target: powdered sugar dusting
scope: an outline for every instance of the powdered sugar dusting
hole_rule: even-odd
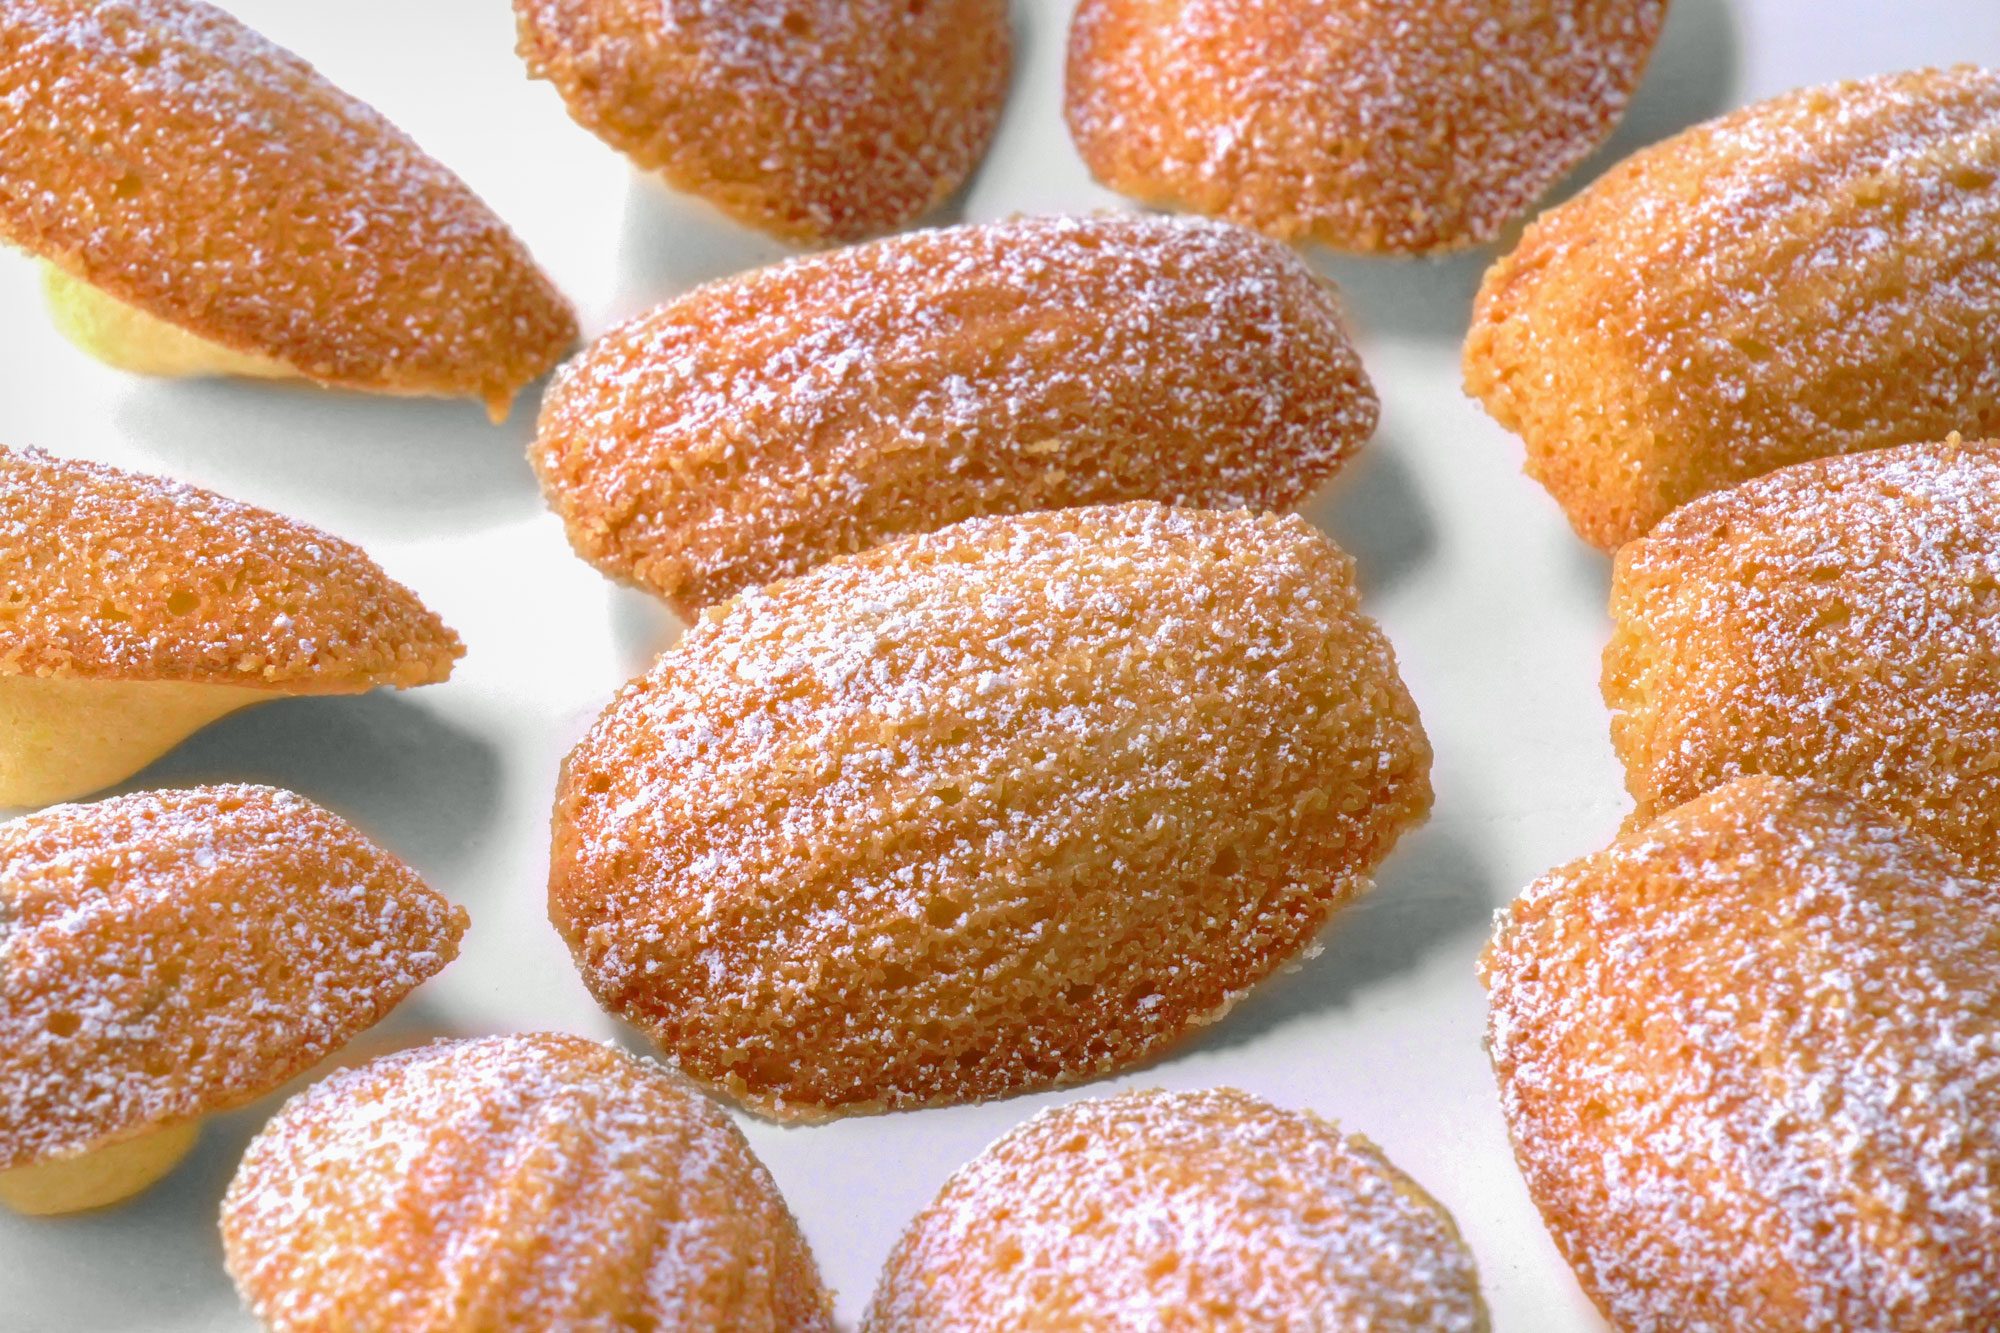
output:
[[[2000,884],[1970,877],[1962,862],[1922,836],[1832,790],[1755,777],[1715,791],[1534,884],[1500,919],[1486,965],[1491,996],[1490,1045],[1518,1158],[1536,1199],[1585,1286],[1619,1327],[1717,1333],[1753,1327],[1846,1333],[2000,1327],[2000,930]]]
[[[547,369],[576,336],[573,315],[512,233],[457,179],[374,111],[331,86],[304,63],[201,0],[0,0],[0,234],[130,304],[229,348],[271,356],[319,382],[402,392],[476,395],[501,408],[518,388]]]
[[[1364,1140],[1344,1136],[1309,1113],[1282,1111],[1246,1094],[1227,1089],[1187,1093],[1137,1092],[1043,1111],[956,1173],[904,1234],[885,1269],[863,1327],[871,1333],[938,1333],[1038,1326],[1133,1330],[1307,1329],[1356,1333],[1468,1333],[1488,1327],[1474,1265],[1448,1214]]]
[[[223,1205],[223,1232],[230,1271],[249,1304],[274,1330],[357,1328],[731,1329],[751,1333],[809,1333],[832,1328],[813,1261],[770,1178],[728,1116],[656,1067],[577,1037],[538,1034],[439,1042],[339,1072],[291,1101],[250,1146]]]
[[[0,674],[187,681],[280,688],[292,692],[364,690],[375,685],[413,686],[445,679],[463,650],[457,637],[407,589],[388,578],[362,550],[304,524],[180,483],[27,450],[0,449]]]
[[[838,554],[975,515],[1140,498],[1222,507],[1284,508],[1304,498],[1374,430],[1378,406],[1329,290],[1286,248],[1221,223],[1107,216],[1026,219],[918,233],[714,283],[610,333],[565,368],[545,403],[534,461],[580,552],[611,574],[636,580],[690,610]]]
[[[1848,788],[1931,832],[1988,871],[2000,868],[2000,475],[2000,443],[1967,444],[1953,440],[1801,464],[1689,504],[1620,554],[1612,591],[1613,638],[1605,656],[1604,687],[1616,743],[1642,818],[1748,772],[1816,778]]]
[[[1666,10],[1665,0],[1566,0],[1528,5],[1505,0],[1428,0],[1422,4],[1315,0],[1083,0],[1070,31],[1066,116],[1077,146],[1098,179],[1130,195],[1227,216],[1285,237],[1309,237],[1348,250],[1410,252],[1465,246],[1490,239],[1610,135],[1639,81]]]
[[[686,1071],[774,1115],[821,1114],[963,1100],[1085,1078],[1133,1061],[1210,1019],[1302,948],[1429,805],[1429,748],[1386,641],[1357,608],[1350,560],[1301,520],[1131,504],[971,520],[766,586],[714,611],[618,698],[568,760],[557,798],[550,909],[599,1001],[647,1030]]]
[[[63,805],[0,826],[0,1169],[89,1148],[93,1143],[233,1107],[261,1095],[313,1064],[380,1019],[409,991],[454,958],[466,923],[464,914],[427,889],[412,871],[336,816],[290,793],[263,787],[225,786],[135,794],[88,805]]]

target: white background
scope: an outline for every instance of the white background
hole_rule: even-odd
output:
[[[1437,750],[1435,815],[1385,866],[1377,893],[1333,924],[1323,953],[1158,1065],[1083,1090],[803,1129],[745,1126],[802,1221],[851,1324],[895,1235],[952,1170],[1040,1106],[1130,1086],[1235,1084],[1366,1133],[1453,1210],[1477,1255],[1498,1329],[1535,1333],[1599,1327],[1546,1236],[1513,1168],[1481,1046],[1483,1000],[1472,970],[1493,910],[1545,868],[1603,843],[1626,809],[1596,687],[1608,562],[1572,539],[1551,502],[1519,474],[1520,447],[1460,394],[1457,356],[1471,297],[1490,252],[1427,263],[1313,258],[1343,289],[1384,409],[1380,434],[1308,512],[1359,557],[1370,606],[1393,637]],[[0,256],[0,440],[172,475],[297,516],[361,543],[462,632],[470,652],[450,683],[405,695],[278,703],[228,720],[182,746],[134,786],[246,779],[290,786],[345,813],[406,858],[474,918],[463,958],[349,1052],[373,1053],[433,1035],[548,1028],[621,1036],[586,996],[544,914],[546,823],[557,762],[609,695],[676,632],[672,620],[641,595],[613,588],[571,556],[522,459],[535,411],[532,391],[499,429],[473,404],[404,403],[250,383],[142,383],[92,364],[46,328],[31,265]],[[778,258],[784,250],[634,176],[614,152],[569,123],[553,90],[524,78],[505,0],[236,0],[233,10],[399,122],[508,218],[579,308],[587,335],[703,280]],[[241,1148],[279,1102],[274,1098],[210,1123],[195,1156],[164,1185],[124,1208],[69,1220],[0,1219],[0,1330],[246,1329],[221,1265],[216,1209]],[[1614,144],[1564,188],[1572,190],[1614,158],[1697,120],[1801,84],[1954,60],[2000,63],[2000,12],[1984,0],[1676,0],[1649,77]],[[1060,71],[1069,0],[1016,0],[1017,78],[997,142],[954,214],[970,219],[1118,204],[1089,182],[1060,125]]]

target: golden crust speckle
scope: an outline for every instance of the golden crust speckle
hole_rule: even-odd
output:
[[[1465,384],[1500,424],[1523,437],[1529,473],[1551,492],[1583,539],[1611,551],[1695,496],[1806,459],[1946,436],[2000,434],[2000,141],[2000,72],[1967,67],[1892,75],[1794,92],[1709,122],[1636,155],[1536,222],[1484,279],[1464,353]]]
[[[714,609],[612,704],[566,762],[556,803],[549,909],[599,1002],[646,1030],[685,1072],[771,1116],[794,1118],[964,1101],[1087,1079],[1141,1059],[1209,1020],[1302,950],[1430,804],[1429,748],[1384,636],[1358,609],[1351,560],[1300,519],[1133,504],[973,520],[832,562]]]
[[[1082,0],[1070,32],[1065,110],[1072,137],[1097,180],[1136,199],[1228,217],[1285,238],[1310,239],[1355,252],[1422,253],[1489,241],[1610,135],[1639,81],[1659,31],[1666,0],[1442,0],[1388,4],[1353,0]]]
[[[1241,1333],[1278,1329],[1367,1330],[1371,1333],[1479,1333],[1489,1326],[1473,1260],[1446,1211],[1364,1139],[1347,1136],[1310,1113],[1285,1111],[1239,1091],[1134,1092],[1045,1111],[999,1140],[947,1182],[936,1200],[912,1221],[886,1265],[864,1324],[865,1333],[981,1333],[996,1329],[1158,1330],[1162,1333]]]
[[[1612,1324],[1620,1329],[1755,1330],[1845,1333],[2000,1328],[2000,884],[1970,877],[1964,862],[1923,835],[1833,790],[1764,777],[1742,779],[1629,832],[1604,851],[1550,873],[1502,914],[1485,965],[1490,997],[1489,1044],[1518,1163],[1556,1241]]]
[[[1343,329],[1333,293],[1284,247],[1240,228],[1207,222],[1107,216],[1021,219],[911,234],[710,284],[608,334],[566,366],[545,401],[532,460],[577,550],[604,571],[659,592],[685,616],[738,591],[891,538],[974,516],[1141,498],[1217,507],[1285,508],[1302,500],[1370,435],[1378,417],[1376,396]]]
[[[740,220],[797,243],[848,241],[899,227],[933,210],[964,182],[985,150],[999,119],[1011,69],[1007,0],[664,0],[643,6],[623,0],[515,0],[522,54],[531,72],[556,86],[576,121],[676,187],[704,197]]]
[[[830,1333],[829,1301],[805,1242],[771,1179],[727,1115],[657,1067],[577,1037],[537,1034],[435,1043],[338,1073],[289,1102],[250,1145],[224,1202],[222,1228],[228,1266],[248,1304],[277,1333],[330,1329],[726,1329],[736,1333]]]
[[[465,185],[373,110],[336,89],[304,63],[201,0],[0,0],[0,234],[112,297],[229,350],[271,358],[322,384],[381,392],[478,397],[499,414],[520,388],[549,369],[576,338],[575,316],[517,239]]]
[[[423,885],[415,873],[338,817],[289,792],[263,787],[226,786],[133,794],[93,804],[56,807],[0,825],[0,1170],[66,1154],[233,1107],[258,1097],[340,1048],[456,955],[466,916]]]
[[[456,636],[408,590],[390,579],[358,548],[298,522],[199,489],[99,465],[58,459],[35,450],[0,450],[0,673],[102,680],[192,682],[266,688],[279,693],[356,693],[379,685],[409,687],[444,680],[463,650]]]

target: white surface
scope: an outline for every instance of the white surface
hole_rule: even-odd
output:
[[[1476,1253],[1499,1330],[1544,1333],[1599,1327],[1546,1236],[1513,1168],[1480,1042],[1484,1004],[1472,970],[1492,910],[1548,866],[1602,844],[1626,808],[1596,689],[1607,563],[1571,538],[1552,503],[1518,473],[1520,448],[1459,393],[1458,346],[1486,252],[1430,264],[1314,259],[1343,286],[1384,410],[1380,435],[1309,512],[1360,558],[1371,609],[1391,633],[1437,750],[1435,816],[1385,867],[1377,894],[1333,925],[1325,952],[1161,1064],[1084,1090],[794,1130],[745,1125],[806,1229],[851,1324],[895,1235],[952,1170],[1039,1106],[1136,1085],[1240,1085],[1284,1105],[1309,1106],[1374,1139],[1454,1211]],[[149,771],[136,786],[233,779],[285,784],[341,810],[406,857],[474,917],[463,958],[355,1048],[365,1054],[437,1034],[549,1028],[618,1035],[585,994],[544,914],[546,823],[556,764],[614,689],[671,637],[673,622],[642,596],[613,588],[571,556],[523,461],[533,396],[499,429],[471,404],[413,404],[250,384],[150,384],[95,366],[47,330],[30,266],[0,261],[6,356],[0,366],[0,440],[172,475],[295,515],[360,542],[462,632],[470,652],[450,684],[399,696],[279,703],[211,728]],[[235,0],[233,10],[399,122],[492,202],[578,303],[588,334],[707,278],[777,258],[782,249],[630,175],[621,158],[567,121],[554,92],[523,77],[504,0]],[[277,1099],[212,1123],[196,1156],[165,1185],[122,1210],[60,1222],[0,1217],[0,1330],[246,1329],[222,1268],[214,1214],[236,1157]],[[1617,156],[1711,114],[1808,82],[1959,60],[2000,63],[2000,19],[1989,0],[1676,0],[1662,46],[1624,130],[1569,190]],[[1003,130],[960,210],[966,219],[1117,204],[1089,182],[1060,125],[1060,68],[1069,0],[1016,0],[1018,74]]]

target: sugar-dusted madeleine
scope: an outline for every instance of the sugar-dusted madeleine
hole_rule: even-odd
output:
[[[1667,0],[1447,0],[1386,4],[1370,0],[1081,0],[1070,30],[1064,111],[1076,146],[1098,181],[1138,200],[1225,216],[1285,238],[1309,239],[1351,252],[1410,254],[1455,249],[1491,240],[1612,133],[1643,73],[1661,26]]]
[[[304,62],[200,0],[0,0],[0,237],[49,263],[52,311],[61,330],[107,362],[143,373],[294,376],[331,386],[385,393],[479,397],[497,416],[520,388],[550,368],[576,338],[575,316],[517,239],[463,183],[370,108],[336,89]]]
[[[1484,279],[1464,357],[1465,382],[1499,423],[1523,437],[1529,474],[1549,489],[1580,536],[1607,551],[1645,532],[1676,506],[1701,494],[1805,459],[2000,428],[2000,120],[2000,72],[1962,67],[1887,76],[1795,92],[1697,127],[1628,159],[1575,199],[1543,215]]]
[[[809,1249],[768,1173],[726,1113],[659,1067],[576,1036],[535,1034],[432,1043],[335,1074],[291,1100],[250,1145],[223,1204],[222,1231],[229,1269],[245,1301],[274,1333],[337,1329],[406,1330],[726,1329],[736,1333],[831,1333],[830,1304]]]
[[[1544,1218],[1587,1292],[1618,1329],[1732,1333],[1919,1333],[2000,1328],[2000,883],[1978,878],[1947,848],[1842,792],[1788,780],[1755,776],[1703,796],[1540,880],[1501,916],[1483,967],[1490,994],[1489,1045],[1518,1161]]]
[[[1099,216],[1030,218],[917,233],[713,283],[611,332],[566,366],[545,401],[533,461],[577,551],[607,573],[656,591],[684,613],[830,557],[976,515],[1135,499],[1279,509],[1300,501],[1373,432],[1379,407],[1328,288],[1285,248],[1239,228],[1198,221]]]
[[[1286,1111],[1232,1088],[1195,1092],[1140,1091],[1045,1110],[998,1141],[948,1180],[936,1200],[913,1220],[887,1262],[863,1326],[866,1333],[980,1333],[996,1329],[1157,1330],[1161,1333],[1302,1329],[1410,1333],[1478,1333],[1489,1326],[1473,1260],[1448,1213],[1365,1139],[1346,1135],[1309,1112]]]
[[[0,1202],[30,1213],[66,1212],[115,1202],[154,1182],[191,1147],[199,1118],[253,1101],[340,1048],[456,955],[466,915],[427,888],[412,870],[337,816],[291,793],[266,787],[224,786],[134,794],[93,804],[56,807],[0,825]]]
[[[377,686],[410,687],[444,680],[463,651],[455,634],[357,548],[308,526],[192,487],[30,450],[0,449],[0,806],[36,805],[86,794],[126,778],[209,722],[242,707],[286,695],[360,693]]]
[[[2000,872],[2000,464],[2000,443],[1965,444],[1952,440],[1801,463],[1693,502],[1618,553],[1611,594],[1613,633],[1603,661],[1603,694],[1612,714],[1612,737],[1642,820],[1746,773],[1820,779],[1856,792],[1934,835],[1988,871]]]
[[[1256,983],[1308,948],[1329,914],[1367,887],[1369,872],[1430,806],[1429,747],[1383,634],[1358,611],[1351,560],[1299,518],[1189,510],[1138,502],[969,521],[829,563],[716,608],[617,698],[565,762],[555,809],[550,911],[592,991],[607,1008],[649,1033],[684,1072],[767,1116],[801,1118],[959,1102],[1074,1082],[1134,1063],[1221,1014]]]
[[[721,5],[696,0],[514,0],[522,55],[533,75],[551,81],[577,122],[676,188],[701,196],[741,221],[796,243],[848,241],[901,226],[930,212],[963,184],[986,150],[1000,117],[1012,68],[1007,0],[739,0]]]

